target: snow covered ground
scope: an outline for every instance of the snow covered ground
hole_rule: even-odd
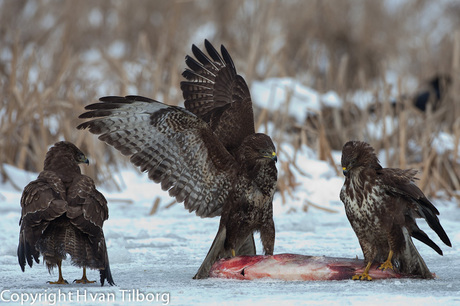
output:
[[[109,201],[110,216],[104,227],[112,273],[116,286],[85,285],[75,284],[70,281],[81,277],[82,270],[73,266],[67,260],[63,265],[63,275],[71,284],[55,286],[45,282],[57,280],[57,271],[50,276],[42,263],[29,267],[22,273],[15,256],[18,240],[21,191],[16,190],[8,183],[0,184],[0,242],[0,303],[19,304],[24,300],[24,305],[59,304],[73,305],[77,302],[89,305],[104,300],[114,304],[121,304],[188,305],[192,304],[217,305],[249,304],[264,305],[299,304],[415,304],[419,305],[446,304],[460,304],[460,210],[455,202],[435,202],[441,213],[440,219],[453,244],[452,248],[446,247],[428,227],[420,222],[421,226],[444,251],[444,256],[440,256],[428,247],[415,241],[416,245],[430,268],[438,277],[434,280],[390,280],[367,282],[343,281],[290,282],[267,279],[252,281],[243,281],[219,279],[193,280],[192,278],[205,256],[217,230],[219,218],[202,219],[186,211],[181,203],[165,208],[172,199],[148,178],[131,167],[121,173],[125,187],[120,193],[101,189]],[[353,258],[362,255],[358,242],[344,214],[343,206],[338,197],[343,180],[329,165],[314,158],[306,149],[304,154],[299,154],[298,164],[308,176],[296,175],[300,184],[284,206],[278,193],[274,201],[276,234],[275,253],[291,253]],[[6,170],[21,188],[36,177],[36,173],[27,173],[5,165]],[[300,208],[306,200],[338,212],[330,213],[314,207],[303,213]],[[160,207],[155,215],[148,215],[156,197],[160,197]],[[89,279],[98,280],[98,271],[88,270]],[[262,249],[258,240],[258,250]]]

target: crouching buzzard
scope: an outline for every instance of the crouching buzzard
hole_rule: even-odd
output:
[[[30,182],[24,189],[21,199],[22,212],[20,222],[21,226],[17,254],[22,271],[25,270],[26,261],[31,268],[34,260],[38,263],[41,253],[49,271],[57,265],[59,272],[59,280],[50,284],[63,284],[67,283],[62,276],[61,265],[62,260],[69,254],[73,264],[83,268],[83,277],[76,283],[94,283],[94,281],[89,281],[86,276],[86,267],[100,270],[100,281],[102,286],[106,278],[110,285],[114,284],[111,273],[104,236],[102,229],[103,223],[108,217],[107,201],[101,193],[96,190],[93,180],[89,177],[81,174],[78,163],[90,163],[84,154],[72,143],[63,141],[57,143],[47,152],[44,163],[44,169],[35,181]]]
[[[269,136],[255,132],[252,104],[248,88],[243,78],[237,74],[232,60],[226,49],[222,46],[220,55],[209,42],[204,42],[211,59],[193,45],[192,50],[197,60],[187,56],[186,62],[189,67],[183,74],[187,80],[181,83],[186,109],[167,105],[141,96],[113,97],[100,97],[100,103],[92,104],[85,107],[88,111],[79,117],[92,119],[77,126],[79,130],[88,128],[91,133],[100,134],[99,139],[111,145],[125,155],[130,156],[130,161],[142,171],[148,173],[149,178],[158,183],[189,210],[202,217],[211,217],[221,215],[219,230],[209,252],[194,278],[206,278],[213,263],[218,259],[238,254],[254,254],[253,231],[260,231],[265,254],[273,254],[275,234],[272,212],[272,204],[277,178],[275,146]]]
[[[340,198],[344,204],[347,216],[359,240],[367,265],[365,271],[360,275],[355,275],[352,279],[371,280],[368,272],[373,261],[383,262],[379,269],[396,268],[398,272],[409,274],[425,278],[433,277],[413,243],[411,237],[415,238],[426,244],[442,255],[442,251],[416,224],[415,218],[424,218],[429,225],[446,245],[451,246],[450,240],[441,225],[437,216],[439,212],[414,183],[415,170],[404,170],[392,168],[382,168],[372,147],[367,143],[356,141],[350,141],[345,144],[342,151],[342,164],[345,181],[340,194]]]

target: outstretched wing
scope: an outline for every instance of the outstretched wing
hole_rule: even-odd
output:
[[[184,201],[185,208],[196,212],[197,216],[208,217],[220,215],[222,206],[226,200],[231,189],[238,168],[235,160],[228,152],[206,123],[185,109],[166,105],[157,101],[137,96],[100,98],[100,103],[85,106],[89,111],[81,115],[80,118],[98,118],[80,124],[77,128],[82,129],[88,128],[93,134],[100,134],[99,139],[113,146],[123,154],[129,156],[132,163],[148,174],[149,178],[158,183],[180,202]]]
[[[39,263],[39,252],[35,247],[36,243],[51,221],[57,218],[65,213],[67,209],[67,203],[65,200],[65,189],[64,185],[58,176],[52,172],[48,171],[42,171],[36,180],[29,183],[24,189],[21,199],[21,205],[22,209],[20,223],[21,227],[20,232],[19,243],[17,252],[18,260],[22,270],[24,271],[26,261],[31,268],[34,260]]]
[[[438,218],[439,212],[433,204],[428,200],[420,189],[416,185],[413,180],[417,170],[405,170],[394,168],[385,168],[378,171],[382,176],[384,185],[388,193],[393,195],[398,198],[402,198],[408,205],[411,215],[406,217],[420,218],[424,218],[430,227],[437,233],[440,238],[446,245],[451,246],[451,243]],[[426,233],[419,229],[415,222],[407,220],[412,229],[411,235],[415,238],[434,248],[438,253],[442,254],[440,249],[426,234]]]
[[[224,46],[221,46],[222,57],[207,39],[205,41],[205,47],[210,57],[206,56],[199,48],[194,45],[192,47],[192,51],[196,59],[186,55],[186,63],[189,68],[185,70],[182,75],[188,80],[181,83],[186,109],[195,114],[209,124],[214,132],[223,144],[230,152],[239,147],[245,137],[255,133],[254,126],[254,118],[251,99],[249,89],[243,77],[237,74],[233,61]]]

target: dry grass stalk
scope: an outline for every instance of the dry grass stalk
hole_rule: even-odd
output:
[[[96,179],[115,188],[119,187],[111,177],[126,160],[86,132],[76,131],[75,127],[80,121],[76,118],[86,104],[94,102],[102,95],[137,94],[148,96],[170,104],[180,104],[182,100],[179,86],[185,53],[190,55],[190,43],[202,46],[202,39],[207,38],[217,45],[224,43],[234,59],[239,72],[243,74],[248,82],[271,77],[292,77],[322,92],[334,89],[345,102],[342,108],[323,108],[317,117],[299,127],[291,123],[286,111],[290,97],[280,110],[264,109],[257,117],[256,128],[268,130],[269,123],[274,126],[274,138],[278,148],[284,142],[291,142],[298,156],[300,144],[310,146],[319,151],[319,157],[332,163],[331,150],[340,150],[346,141],[352,139],[366,140],[378,149],[384,149],[387,162],[392,166],[402,167],[418,165],[423,169],[420,185],[433,193],[445,188],[448,195],[458,194],[459,174],[458,170],[460,129],[460,30],[450,31],[437,48],[432,50],[422,43],[429,37],[418,25],[419,13],[426,9],[426,4],[409,0],[396,12],[389,13],[379,1],[365,2],[360,9],[364,14],[352,14],[356,4],[354,0],[334,1],[207,1],[141,1],[141,5],[132,5],[127,2],[85,2],[77,4],[67,1],[25,1],[3,1],[0,5],[1,54],[0,67],[0,89],[3,93],[0,102],[0,164],[7,163],[32,171],[40,171],[48,147],[56,141],[64,139],[74,142],[90,156],[92,164],[82,170]],[[414,110],[409,99],[404,102],[404,108],[395,112],[391,105],[391,96],[385,73],[391,62],[401,75],[412,75],[423,81],[438,73],[449,73],[452,78],[452,86],[440,109],[423,114]],[[373,114],[367,109],[360,109],[350,98],[356,89],[374,93],[375,101],[382,107]],[[289,166],[300,168],[293,157],[280,167],[280,189],[288,195],[296,185]],[[430,145],[441,130],[454,138],[454,149],[438,156]],[[375,137],[369,127],[370,123],[381,124],[381,137]],[[398,89],[399,95],[408,94],[399,79]],[[386,117],[395,118],[396,126],[387,126]],[[207,24],[199,16],[211,16]]]
[[[314,203],[308,200],[305,200],[304,202],[303,211],[308,211],[308,208],[311,207],[321,210],[331,213],[338,213],[338,211],[336,210],[321,206]]]
[[[158,197],[156,197],[154,201],[153,205],[149,213],[149,215],[154,215],[157,211],[158,210],[161,199]]]
[[[167,209],[171,207],[177,203],[177,201],[176,200],[172,200],[172,201],[164,207]]]

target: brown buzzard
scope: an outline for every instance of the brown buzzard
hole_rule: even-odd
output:
[[[232,60],[226,49],[222,46],[220,55],[209,42],[204,42],[211,59],[195,46],[191,47],[197,60],[187,56],[186,62],[189,67],[183,74],[188,81],[181,83],[186,109],[161,103],[147,98],[136,96],[99,98],[101,102],[85,106],[88,111],[79,118],[96,118],[78,125],[78,129],[88,128],[91,133],[100,134],[99,139],[118,149],[123,154],[129,156],[132,163],[148,174],[149,178],[158,183],[189,210],[202,217],[211,217],[221,215],[219,230],[208,254],[194,278],[206,278],[213,263],[222,257],[255,252],[252,236],[254,231],[260,231],[265,254],[273,254],[275,232],[272,214],[272,204],[277,178],[275,146],[266,134],[255,133],[251,99],[248,88],[243,78],[237,74]]]
[[[413,243],[411,237],[415,238],[426,244],[442,255],[441,249],[416,224],[416,218],[424,218],[429,225],[446,245],[451,246],[450,240],[441,225],[437,216],[439,212],[414,183],[415,170],[404,170],[393,168],[382,168],[373,148],[368,143],[357,141],[350,141],[345,144],[342,151],[342,164],[345,181],[340,194],[348,218],[357,236],[364,254],[364,258],[367,265],[365,271],[360,275],[355,275],[352,279],[371,280],[368,272],[373,261],[382,262],[380,269],[395,268],[398,272],[426,278],[433,277]]]
[[[22,212],[20,222],[21,227],[17,255],[22,271],[24,271],[26,263],[32,268],[34,259],[38,264],[41,253],[49,271],[57,265],[59,272],[59,280],[50,284],[63,284],[68,283],[62,278],[61,263],[69,253],[73,264],[83,268],[83,276],[77,283],[94,283],[86,278],[86,267],[99,270],[101,286],[107,278],[109,285],[114,285],[110,269],[105,240],[102,228],[104,221],[108,219],[108,211],[107,202],[103,195],[96,189],[93,181],[90,177],[81,174],[79,163],[89,163],[88,159],[76,146],[69,142],[62,141],[57,143],[47,152],[44,163],[44,169],[35,181],[30,182],[24,189],[21,199]]]

